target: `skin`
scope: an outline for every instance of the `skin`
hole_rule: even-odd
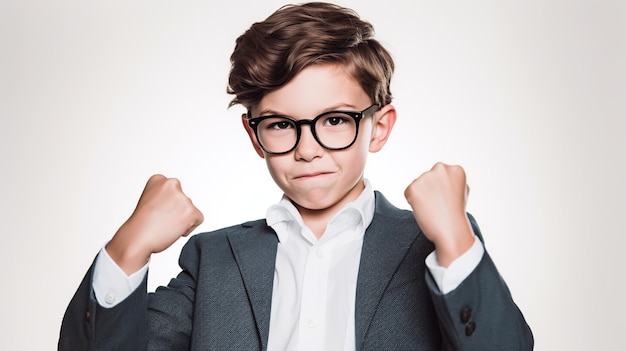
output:
[[[296,149],[284,155],[266,154],[259,145],[253,132],[242,118],[242,123],[257,154],[264,159],[274,181],[298,209],[305,223],[318,238],[322,238],[328,222],[343,206],[357,198],[364,188],[363,176],[368,153],[380,151],[386,143],[396,121],[396,109],[391,105],[386,105],[373,115],[362,119],[356,143],[347,149],[333,151],[325,149],[315,141],[308,126],[303,126],[302,136]],[[203,220],[203,215],[183,192],[178,180],[157,175],[150,178],[133,214],[120,228],[105,248],[114,261],[129,275],[145,265],[151,254],[163,251],[181,237],[189,235]],[[406,188],[405,195],[414,212],[415,218],[427,237],[435,244],[438,263],[445,267],[470,248],[474,241],[473,233],[465,212],[469,190],[462,167],[437,163],[434,167],[417,178]],[[253,116],[272,114],[289,115],[296,119],[310,119],[325,111],[340,109],[362,111],[373,103],[357,82],[338,65],[321,64],[306,68],[280,89],[268,93],[252,111]]]
[[[380,151],[387,140],[396,118],[395,109],[391,106],[385,106],[381,111],[362,120],[356,142],[349,149],[332,151],[324,148],[314,139],[309,126],[303,126],[301,139],[295,150],[287,154],[279,155],[265,154],[259,145],[252,131],[244,119],[242,122],[258,155],[265,159],[269,171],[274,181],[298,209],[304,221],[317,237],[321,237],[330,218],[346,204],[356,199],[364,188],[363,175],[368,153]],[[372,101],[356,81],[339,67],[328,65],[316,65],[304,70],[286,85],[266,95],[260,102],[258,107],[252,109],[253,116],[272,114],[289,115],[296,119],[311,119],[321,113],[332,110],[351,110],[360,111],[370,106]]]
[[[157,253],[165,250],[181,237],[187,236],[199,225],[203,222],[204,218],[201,212],[194,206],[192,202],[183,192],[179,181],[174,178],[167,178],[162,175],[154,175],[148,181],[134,212],[124,224],[120,227],[106,247],[108,254],[125,273],[129,275],[140,269],[147,263],[152,253]]]

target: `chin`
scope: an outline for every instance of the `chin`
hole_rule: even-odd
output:
[[[304,197],[300,196],[291,197],[287,196],[298,206],[310,210],[324,210],[333,206],[338,202],[330,200],[327,193],[326,194],[322,194],[314,196],[308,196]]]

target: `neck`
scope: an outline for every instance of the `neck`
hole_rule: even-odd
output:
[[[306,226],[311,230],[317,239],[320,239],[323,235],[326,229],[328,223],[334,213],[332,214],[327,213],[323,214],[317,213],[318,211],[305,209],[305,210],[300,209],[300,213]]]

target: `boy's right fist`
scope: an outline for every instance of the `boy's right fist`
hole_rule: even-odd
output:
[[[135,272],[145,265],[151,254],[160,252],[168,248],[179,238],[188,235],[204,221],[202,213],[194,206],[192,202],[183,192],[179,180],[172,178],[167,178],[162,175],[154,175],[149,179],[141,196],[135,210],[128,220],[121,226],[106,247],[107,252],[116,263],[129,275]]]

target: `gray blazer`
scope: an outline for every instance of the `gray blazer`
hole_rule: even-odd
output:
[[[147,280],[123,302],[111,309],[101,308],[96,301],[92,289],[92,267],[88,272],[68,307],[62,324],[58,346],[60,350],[267,350],[275,258],[278,240],[273,230],[262,219],[212,232],[194,235],[183,248],[180,258],[181,273],[166,286],[158,288],[154,293],[145,294]],[[374,217],[365,234],[357,285],[355,321],[356,345],[358,350],[533,350],[533,336],[521,313],[513,301],[508,289],[487,253],[473,273],[452,292],[442,296],[425,266],[425,258],[434,248],[422,233],[410,211],[397,209],[388,202],[381,193],[376,192],[376,208]],[[474,219],[469,217],[476,234],[482,238]]]

